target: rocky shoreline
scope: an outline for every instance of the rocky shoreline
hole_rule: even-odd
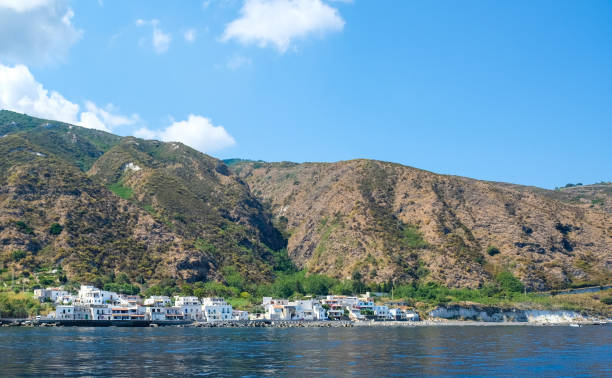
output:
[[[262,320],[207,322],[196,322],[188,324],[179,325],[173,324],[151,324],[147,327],[174,327],[197,328],[341,328],[364,327],[422,327],[455,326],[536,326],[603,325],[612,324],[612,320],[603,320],[597,321],[589,320],[553,322],[497,321],[493,322],[469,320],[457,320],[436,319],[415,322],[409,321],[362,321],[358,322],[350,321],[280,321]],[[60,322],[40,322],[35,320],[25,319],[0,319],[0,327],[67,327],[75,325],[67,325]],[[92,326],[94,325],[78,325],[84,327]]]
[[[352,321],[294,321],[251,320],[247,321],[233,321],[211,322],[200,322],[189,325],[186,327],[209,328],[332,328],[353,327],[356,323]]]

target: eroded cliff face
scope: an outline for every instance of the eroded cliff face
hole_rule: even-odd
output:
[[[452,305],[450,306],[441,306],[429,312],[428,315],[431,318],[454,320],[467,320],[487,322],[524,322],[546,324],[556,324],[598,320],[599,316],[588,316],[575,311],[563,310],[540,310],[506,309],[495,307],[487,307],[476,305]]]
[[[285,230],[289,240],[289,254],[298,265],[312,272],[321,272],[343,278],[358,272],[367,280],[378,282],[388,281],[435,280],[454,287],[479,287],[501,270],[510,270],[531,289],[539,290],[583,282],[607,282],[611,279],[612,259],[612,222],[605,208],[568,203],[556,198],[543,190],[437,174],[396,164],[365,160],[354,160],[337,163],[277,163],[243,162],[231,165],[231,169],[247,182],[255,195],[272,210],[277,225]]]

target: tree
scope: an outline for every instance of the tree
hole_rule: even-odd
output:
[[[365,286],[363,282],[362,281],[362,276],[360,272],[359,271],[355,271],[352,276],[353,282],[353,292],[356,293],[361,293],[365,290]]]
[[[59,235],[63,230],[63,226],[57,223],[55,223],[51,225],[49,229],[49,234],[54,235]]]
[[[523,291],[524,287],[520,280],[517,278],[510,272],[506,270],[500,273],[496,276],[496,280],[501,290],[507,293],[518,292]]]

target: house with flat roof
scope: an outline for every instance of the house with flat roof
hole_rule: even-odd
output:
[[[208,322],[223,321],[233,320],[233,311],[232,306],[225,301],[225,299],[216,297],[210,297],[208,298],[203,298],[201,307],[203,315],[203,319]]]

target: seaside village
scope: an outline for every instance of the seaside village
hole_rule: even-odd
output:
[[[249,313],[245,311],[236,310],[222,298],[211,297],[201,298],[190,296],[176,296],[172,298],[165,296],[154,296],[144,299],[139,296],[125,295],[99,289],[95,287],[83,285],[75,296],[62,288],[36,289],[34,294],[41,301],[54,302],[56,311],[48,315],[49,319],[61,321],[78,320],[96,320],[129,321],[140,320],[156,322],[221,322],[254,320],[303,321],[351,320],[356,321],[419,321],[418,313],[407,309],[404,303],[390,303],[386,305],[376,305],[369,293],[359,297],[331,295],[294,301],[283,299],[263,298],[260,313]]]

